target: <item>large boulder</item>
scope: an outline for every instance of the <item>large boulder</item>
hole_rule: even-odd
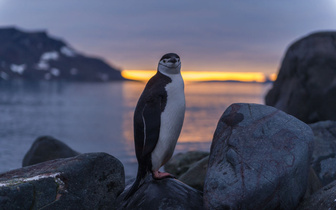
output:
[[[124,199],[131,185],[127,186],[124,192],[118,197],[117,202],[118,209],[155,210],[188,210],[188,209],[192,210],[203,209],[202,193],[175,179],[169,178],[164,179],[160,180],[154,180],[151,176],[147,176],[144,182],[136,192],[128,199]]]
[[[314,135],[314,148],[312,158],[312,166],[316,172],[321,181],[323,185],[327,185],[336,179],[336,121],[321,121],[323,122],[318,122],[310,125],[313,131]]]
[[[189,169],[177,179],[181,180],[180,181],[198,190],[203,191],[204,183],[205,178],[208,164],[209,156],[207,156],[202,159],[191,165]]]
[[[177,177],[179,177],[186,172],[187,172],[190,167],[196,162],[200,160],[209,155],[209,152],[199,151],[189,151],[185,153],[179,153],[175,155],[166,163],[164,167],[165,171],[170,173],[176,176]]]
[[[53,160],[7,172],[0,175],[0,203],[1,209],[73,209],[115,209],[115,201],[117,196],[123,191],[125,179],[123,166],[120,161],[112,156],[105,153],[89,153],[70,158]]]
[[[298,210],[319,210],[317,209],[323,210],[336,209],[336,181],[334,181],[321,189],[317,192],[315,193],[307,199],[303,201],[297,209]]]
[[[294,209],[303,197],[307,187],[312,145],[311,146],[313,135],[311,128],[307,125],[294,117],[272,107],[254,104],[232,104],[224,113],[219,121],[213,138],[204,188],[204,204],[207,209]]]
[[[273,106],[290,114],[307,123],[312,123],[325,120],[336,120],[336,46],[335,42],[336,38],[336,32],[321,32],[312,34],[297,41],[289,47],[285,55],[276,80],[272,88],[266,96],[265,101],[266,105]]]
[[[59,140],[56,139],[50,136],[41,136],[35,140],[31,147],[24,157],[22,164],[23,167],[39,163],[50,160],[52,160],[60,158],[64,158],[73,157],[80,154],[72,149],[67,145]]]

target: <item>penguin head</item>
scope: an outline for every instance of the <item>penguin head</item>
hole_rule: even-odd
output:
[[[158,67],[158,71],[159,71],[164,74],[178,74],[180,73],[181,63],[180,58],[177,54],[173,53],[169,53],[164,55],[163,55],[159,62]]]

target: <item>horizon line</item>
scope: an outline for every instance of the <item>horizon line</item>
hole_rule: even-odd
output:
[[[250,82],[264,83],[268,81],[275,81],[277,75],[275,73],[267,76],[264,72],[235,72],[213,71],[182,71],[181,74],[185,81],[199,82],[212,81],[223,81],[223,82],[227,81]],[[141,81],[146,81],[150,79],[158,70],[122,70],[121,73],[122,76],[127,79]]]

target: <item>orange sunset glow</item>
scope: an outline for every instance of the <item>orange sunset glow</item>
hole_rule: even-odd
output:
[[[265,82],[267,79],[263,72],[225,72],[203,71],[182,71],[182,76],[185,81],[229,81],[252,82]],[[123,70],[122,72],[122,76],[127,79],[134,80],[142,81],[146,81],[156,73],[156,71],[152,70]],[[271,78],[273,82],[274,77],[271,77]]]

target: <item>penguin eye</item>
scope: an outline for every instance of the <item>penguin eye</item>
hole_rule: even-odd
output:
[[[166,60],[163,60],[163,63],[166,63]]]

